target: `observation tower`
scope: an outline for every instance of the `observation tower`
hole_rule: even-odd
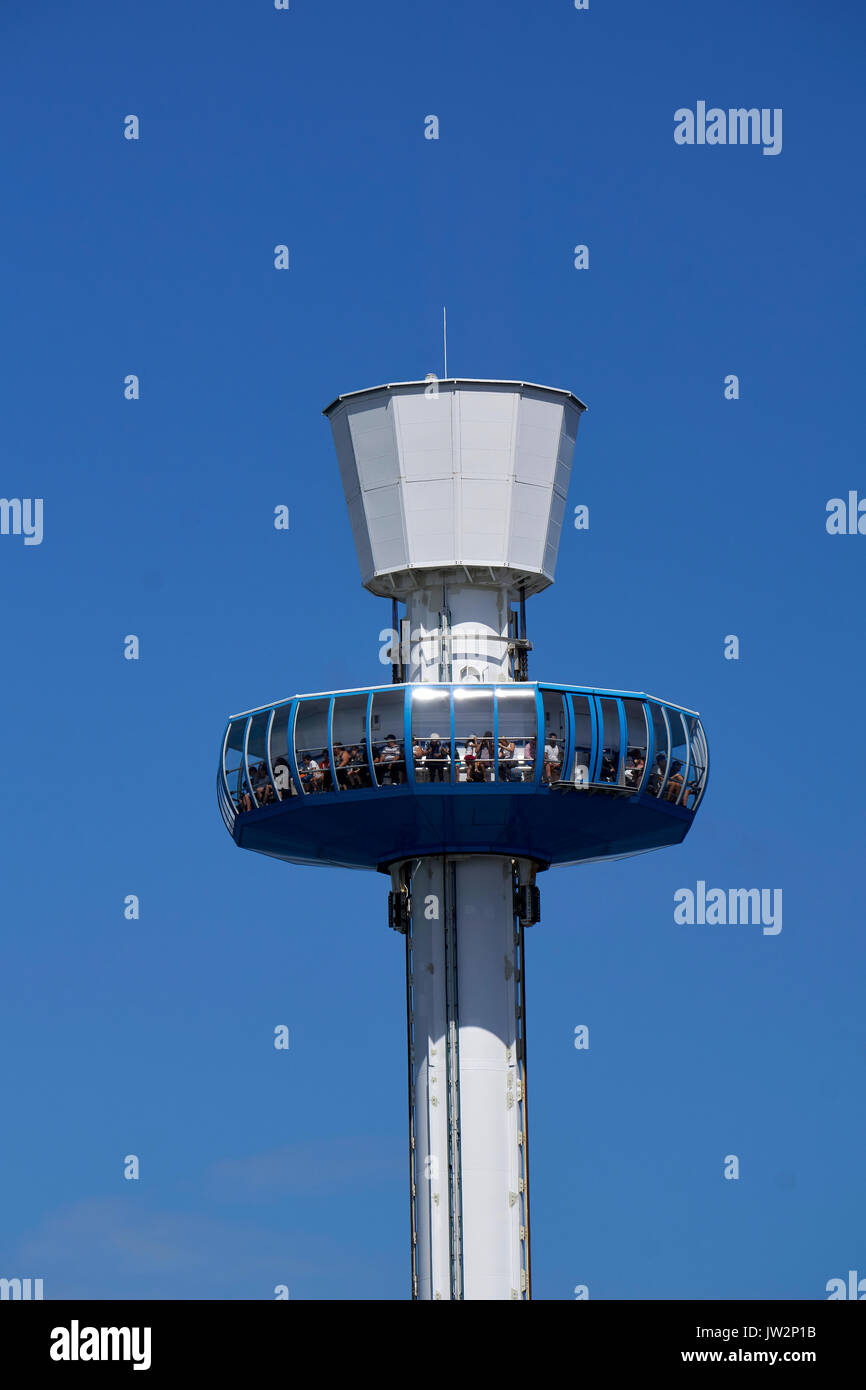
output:
[[[435,380],[381,386],[340,396],[323,411],[330,420],[364,587],[391,602],[390,685],[294,696],[232,716],[225,731],[217,782],[222,816],[237,846],[295,863],[377,870],[389,876],[388,923],[405,937],[407,1014],[412,1297],[419,1299],[529,1299],[530,1277],[524,930],[541,919],[537,874],[555,866],[621,858],[682,842],[704,794],[708,769],[707,741],[697,713],[645,694],[530,681],[525,601],[552,585],[582,402],[568,391],[518,381]]]

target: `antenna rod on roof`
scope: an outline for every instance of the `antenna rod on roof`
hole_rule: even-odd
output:
[[[444,358],[444,379],[447,380],[447,332],[446,309],[443,304],[443,336]]]

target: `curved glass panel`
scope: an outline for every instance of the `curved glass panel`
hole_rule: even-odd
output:
[[[328,714],[330,702],[326,697],[298,701],[294,731],[295,755],[303,791],[307,794],[321,793],[331,789],[332,784],[328,743]]]
[[[535,689],[518,686],[501,686],[496,690],[498,775],[500,781],[531,782],[534,777],[538,731],[537,709]]]
[[[598,702],[601,711],[602,727],[600,740],[601,754],[596,780],[606,784],[624,785],[624,760],[620,756],[620,736],[619,705],[616,699],[603,697]]]
[[[224,767],[221,760],[217,775],[217,790],[218,804],[222,818],[227,829],[232,834],[236,818],[236,809],[233,802],[229,796],[225,786],[224,775]]]
[[[556,782],[562,780],[564,759],[566,746],[566,731],[564,699],[561,693],[544,689],[542,693],[544,739],[543,754],[542,781],[546,783]]]
[[[291,772],[288,744],[288,726],[291,710],[291,704],[285,704],[276,708],[271,728],[270,743],[270,755],[274,786],[279,800],[298,794]]]
[[[371,785],[367,754],[366,733],[366,721],[368,697],[366,692],[335,697],[332,724],[333,769],[337,791],[348,791]]]
[[[271,782],[267,761],[267,733],[271,710],[265,710],[254,715],[250,722],[247,751],[247,757],[252,795],[256,806],[261,806],[277,801],[276,792]]]
[[[566,780],[573,781],[575,785],[584,786],[588,784],[592,765],[593,741],[592,723],[589,696],[575,693],[569,696],[571,708],[572,725],[574,732],[574,750]]]
[[[495,749],[493,729],[493,689],[468,685],[454,687],[454,731],[456,780],[460,782],[489,782],[494,780]]]
[[[684,716],[689,734],[689,744],[690,754],[688,778],[681,804],[695,811],[702,797],[706,779],[708,758],[706,740],[703,729],[698,719],[692,716]]]
[[[679,804],[684,790],[688,761],[688,737],[684,719],[680,712],[667,708],[667,715],[671,733],[671,757],[667,782],[662,793],[663,800]]]
[[[373,759],[373,771],[378,786],[394,786],[406,783],[406,770],[404,744],[404,691],[400,689],[373,692],[370,735]]]
[[[645,705],[640,701],[626,698],[623,702],[626,719],[627,743],[623,782],[626,786],[638,791],[646,774],[646,764],[648,748],[648,730]]]
[[[451,715],[449,691],[419,684],[412,691],[412,752],[416,782],[423,783],[451,781]]]
[[[253,802],[246,776],[244,761],[244,753],[245,733],[248,720],[246,716],[231,722],[228,732],[224,757],[224,768],[230,795],[238,812],[242,813],[253,809]]]
[[[668,728],[663,709],[658,704],[653,702],[650,707],[654,744],[654,751],[652,763],[644,789],[647,794],[658,797],[663,787],[667,773],[669,754],[669,741]]]

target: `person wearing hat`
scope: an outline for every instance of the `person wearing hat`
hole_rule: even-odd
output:
[[[430,769],[430,781],[444,781],[446,768],[449,758],[448,750],[437,733],[432,733],[427,743],[425,754],[425,765]]]

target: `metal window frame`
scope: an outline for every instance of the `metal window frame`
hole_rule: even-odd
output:
[[[330,714],[334,696],[326,697],[318,695],[313,695],[305,697],[297,697],[294,701],[294,708],[291,720],[291,727],[292,735],[290,745],[292,756],[292,766],[298,777],[301,793],[305,795],[312,795],[300,781],[299,765],[297,759],[296,732],[298,717],[301,707],[327,698],[328,702],[328,708],[326,732],[326,739],[331,766],[332,784],[333,782],[333,757],[330,740]],[[324,795],[329,793],[322,792],[318,795]]]
[[[595,752],[594,766],[591,776],[591,782],[603,786],[620,787],[619,776],[623,758],[622,747],[624,716],[624,710],[620,697],[596,692],[594,699],[597,709],[597,742]],[[615,779],[611,782],[602,782],[601,773],[603,758],[605,727],[605,714],[602,703],[603,700],[614,700],[619,727],[619,743]]]
[[[268,726],[267,740],[268,766],[278,801],[285,799],[291,799],[292,794],[291,787],[287,788],[284,793],[277,787],[273,770],[274,752],[272,744],[277,711],[284,708],[287,710],[286,734],[286,747],[285,758],[289,762],[289,734],[292,712],[292,701],[284,701],[273,706],[271,710],[271,716]],[[292,772],[291,762],[289,763],[290,779],[296,787],[298,782]]]
[[[525,703],[528,711],[530,703],[535,712],[535,731],[523,735],[524,738],[532,738],[537,746],[533,769],[533,784],[535,780],[535,766],[538,761],[537,753],[539,716],[538,709],[538,688],[531,682],[501,682],[493,684],[494,694],[494,736],[496,748],[495,767],[495,781],[499,784],[499,732],[500,696],[506,691],[513,693],[516,692],[526,697]]]
[[[333,715],[337,696],[332,694],[328,703],[327,730],[327,743],[329,763],[329,767],[332,783],[331,790],[336,796],[337,792],[337,785],[335,761],[333,749]]]
[[[242,779],[246,793],[250,792],[248,773],[246,763],[246,747],[249,724],[251,716],[241,716],[230,720],[226,736],[226,743],[233,724],[243,724],[242,748],[232,750],[239,753],[240,759],[238,766],[234,771],[235,775],[242,774]],[[236,806],[236,814],[244,814],[236,804],[229,788],[232,804]],[[239,795],[241,790],[240,785],[238,789]],[[226,773],[226,780],[228,786],[228,778]]]
[[[226,726],[218,768],[217,777],[218,805],[224,822],[229,832],[233,833],[235,821],[237,816],[237,809],[231,797],[228,786],[225,768],[225,758],[229,731],[231,727],[231,720]]]
[[[286,731],[287,741],[287,754],[290,764],[290,769],[294,778],[300,797],[308,794],[302,783],[296,754],[295,741],[297,710],[301,700],[296,697],[291,702],[289,718]]]
[[[705,772],[703,780],[703,784],[694,808],[695,812],[703,799],[709,781],[710,761],[709,742],[702,722],[698,716],[698,722],[700,726],[703,740],[704,753],[705,759]]]
[[[372,749],[371,725],[374,690],[370,689],[368,693],[367,707],[365,724],[366,728],[365,737],[371,790],[379,790],[379,785],[375,774]]]
[[[407,736],[404,740],[412,751],[415,745],[415,739],[413,727],[414,703],[413,696],[415,691],[434,688],[448,696],[448,710],[447,717],[449,730],[448,743],[450,754],[450,772],[448,782],[443,781],[440,785],[454,784],[454,683],[434,682],[415,682],[406,686],[404,700],[404,730]],[[412,785],[419,785],[416,781],[414,773],[414,756],[412,756]],[[422,741],[429,741],[429,732],[419,736]],[[440,742],[447,742],[444,737]]]
[[[703,766],[700,782],[693,806],[689,808],[692,812],[696,812],[703,798],[708,775],[708,763],[709,759],[707,738],[700,719],[694,715],[695,736],[693,740],[691,729],[687,727],[689,738],[690,772],[692,762],[691,753],[693,742],[697,744],[697,750]]]
[[[576,764],[576,728],[577,718],[574,706],[574,698],[585,699],[590,722],[590,735],[589,762],[587,770],[587,785],[591,783],[598,741],[598,724],[597,715],[593,699],[584,692],[578,690],[568,691],[567,707],[571,733],[568,766],[568,780],[573,783]]]
[[[226,757],[228,745],[228,738],[232,725],[233,720],[228,720],[224,734],[220,763],[220,767],[222,782],[225,792],[234,806],[229,787],[226,768]]]
[[[683,711],[674,707],[666,707],[661,705],[667,727],[669,744],[666,774],[658,795],[658,800],[667,800],[665,795],[670,777],[671,769],[674,759],[674,747],[673,734],[668,716],[669,709],[679,715],[685,738],[686,747],[688,751],[689,735],[688,728],[682,716]],[[686,783],[684,778],[677,801],[668,803],[674,805],[679,805]],[[686,766],[689,761],[686,757]]]
[[[454,715],[455,745],[454,751],[456,756],[456,692],[460,690],[467,690],[473,693],[485,692],[490,695],[493,706],[493,716],[492,720],[494,744],[494,784],[496,780],[496,763],[498,759],[498,746],[496,742],[497,718],[497,702],[496,698],[497,684],[492,682],[455,682],[450,685],[451,695],[451,703]],[[486,783],[476,783],[476,789],[483,785],[490,785]]]
[[[625,767],[627,759],[627,722],[625,712],[624,701],[621,697],[617,697],[617,704],[620,728],[620,745],[616,784],[619,787],[625,788]]]
[[[666,735],[665,764],[664,773],[658,790],[654,795],[654,799],[661,801],[666,787],[672,758],[671,730],[665,706],[660,701],[650,701],[651,709],[656,709],[660,712]],[[658,755],[655,748],[655,723],[653,719],[652,723],[653,743],[653,765]]]
[[[558,695],[562,701],[565,728],[567,734],[568,725],[567,721],[568,717],[566,710],[567,702],[564,697],[564,692],[552,686],[542,686],[538,685],[537,713],[538,731],[536,739],[536,751],[533,783],[536,787],[546,785],[543,781],[545,734],[544,694],[548,693]],[[566,751],[566,740],[564,736],[563,741],[563,759]]]
[[[565,737],[562,755],[562,762],[560,780],[565,781],[570,779],[570,771],[573,759],[573,736],[571,699],[565,695],[563,699],[565,718]]]
[[[292,733],[291,745],[294,756],[294,767],[297,768],[296,728],[299,713],[302,706],[326,699],[328,703],[326,731],[326,740],[329,757],[331,764],[332,785],[334,780],[333,775],[333,757],[330,739],[330,717],[334,696],[311,695],[295,698],[294,703],[295,707],[291,723]],[[302,795],[312,795],[302,785]],[[330,794],[323,791],[317,795]]]
[[[655,726],[652,714],[652,702],[644,701],[644,707],[648,730],[648,742],[645,775],[641,788],[641,793],[649,794],[646,790],[650,774],[655,762]]]
[[[406,761],[405,754],[405,726],[406,686],[401,687],[392,685],[374,688],[369,690],[370,700],[367,720],[368,740],[368,756],[370,760],[371,784],[374,790],[381,790],[384,785],[376,774],[373,760],[372,747],[372,725],[373,697],[377,694],[383,694],[401,692],[403,699],[403,721],[404,765]],[[395,720],[395,727],[400,728],[400,720],[399,715]],[[350,692],[342,692],[342,694],[362,693],[362,691]]]
[[[365,711],[365,738],[368,721],[370,693],[362,688],[354,692],[347,692],[332,695],[329,713],[329,755],[331,761],[333,790],[339,795],[341,791],[336,774],[336,769],[333,739],[333,724],[336,711],[336,704],[338,700],[346,700],[359,696],[367,696]],[[342,791],[354,790],[347,787]]]
[[[633,701],[640,709],[644,722],[644,726],[647,739],[647,751],[644,762],[644,769],[639,784],[631,789],[636,795],[641,793],[648,777],[650,764],[649,755],[651,728],[651,721],[649,715],[649,706],[646,700]],[[625,721],[626,749],[626,757],[628,748],[628,712],[626,708],[626,700],[632,697],[623,697],[622,702]]]
[[[450,766],[450,785],[458,785],[457,777],[455,731],[454,685],[450,682],[449,687],[450,735],[451,763]]]
[[[679,795],[676,804],[681,805],[687,792],[692,760],[692,747],[691,732],[686,717],[681,714],[680,718],[685,731],[686,743],[686,763]]]
[[[414,755],[414,741],[411,728],[411,700],[408,693],[409,687],[404,687],[403,694],[403,709],[402,726],[404,750],[405,784],[414,788],[417,784],[415,776]]]
[[[558,695],[561,702],[563,732],[561,745],[562,751],[560,769],[560,781],[566,771],[570,731],[570,711],[569,702],[565,696],[565,691],[561,691],[549,686],[540,687],[542,694],[541,703],[541,730],[537,745],[538,750],[536,760],[541,765],[540,778],[543,774],[545,734],[544,723],[544,694]]]
[[[249,771],[248,748],[249,735],[253,716],[251,715],[247,717],[244,734],[243,749],[243,758],[244,778],[247,792],[254,806],[258,806],[252,791],[252,785]]]
[[[268,747],[270,725],[273,719],[274,710],[267,711],[263,709],[249,716],[247,729],[245,737],[245,757],[248,749],[249,738],[256,719],[266,714],[264,735],[265,739],[265,755],[264,760],[266,764],[269,779],[276,795],[276,789],[274,785]],[[255,810],[261,806],[249,775],[248,757],[247,760],[247,776],[250,796]]]

